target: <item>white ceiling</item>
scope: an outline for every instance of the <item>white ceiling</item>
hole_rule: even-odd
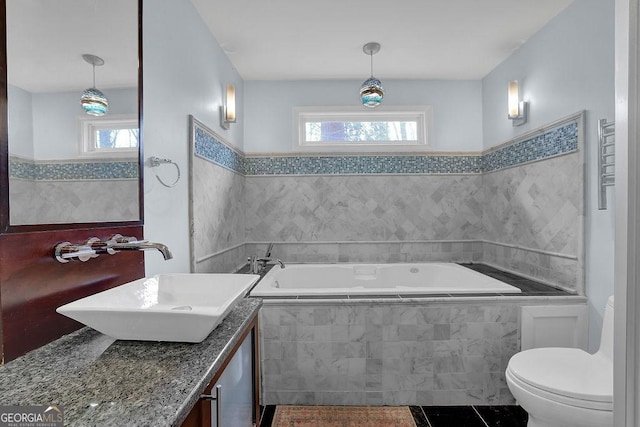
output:
[[[82,59],[82,53],[94,54],[104,59],[105,65],[96,68],[96,85],[99,89],[137,87],[138,45],[138,25],[137,0],[7,0],[7,32],[8,82],[32,93],[72,91],[82,90],[92,85],[92,67]]]
[[[363,79],[369,76],[370,59],[362,51],[362,46],[371,40],[382,44],[381,51],[373,57],[374,74],[381,79],[481,79],[573,0],[362,0],[191,0],[241,76],[247,80]],[[137,0],[7,0],[8,79],[10,83],[34,93],[81,90],[92,85],[91,67],[80,58],[83,53],[95,54],[105,59],[105,65],[96,69],[96,86],[101,89],[132,87],[137,83]]]
[[[363,79],[369,76],[370,61],[361,48],[366,42],[375,41],[382,45],[381,51],[373,57],[374,75],[381,79],[481,79],[573,0],[274,0],[191,0],[238,72],[246,80],[351,79]]]

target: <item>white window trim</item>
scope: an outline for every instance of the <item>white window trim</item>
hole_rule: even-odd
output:
[[[79,155],[84,158],[134,158],[138,156],[139,151],[139,147],[131,148],[95,149],[95,134],[94,130],[98,128],[114,129],[125,128],[138,128],[139,124],[137,116],[133,115],[108,115],[110,116],[98,117],[80,116],[78,119],[79,133]]]
[[[294,151],[309,152],[407,152],[417,152],[430,151],[432,144],[433,110],[431,106],[380,106],[373,110],[365,109],[363,107],[335,106],[310,107],[294,107],[293,130],[294,137],[293,145]],[[334,119],[338,121],[360,120],[411,119],[417,118],[418,128],[418,142],[311,142],[305,141],[305,123],[312,120],[325,120]]]

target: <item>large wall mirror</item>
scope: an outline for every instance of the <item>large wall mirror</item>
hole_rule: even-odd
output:
[[[2,231],[8,231],[122,224],[142,224],[141,147],[141,1],[123,0],[5,0],[7,124],[6,135],[2,142],[3,182],[9,185],[2,193]]]

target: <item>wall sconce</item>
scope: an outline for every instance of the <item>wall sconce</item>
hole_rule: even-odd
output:
[[[230,129],[230,124],[236,122],[236,114],[235,91],[235,86],[229,83],[226,87],[226,98],[224,104],[220,107],[221,115],[221,120],[220,124],[223,129]]]
[[[520,101],[519,94],[518,80],[513,81],[509,82],[508,89],[508,118],[511,120],[514,127],[519,126],[527,122],[527,118],[528,102]]]

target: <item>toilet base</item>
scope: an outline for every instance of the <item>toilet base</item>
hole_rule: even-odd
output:
[[[523,388],[518,383],[519,381],[512,376],[508,369],[505,376],[510,390],[518,403],[529,415],[529,419],[527,427],[613,427],[613,411],[589,409],[565,404],[534,394]]]

